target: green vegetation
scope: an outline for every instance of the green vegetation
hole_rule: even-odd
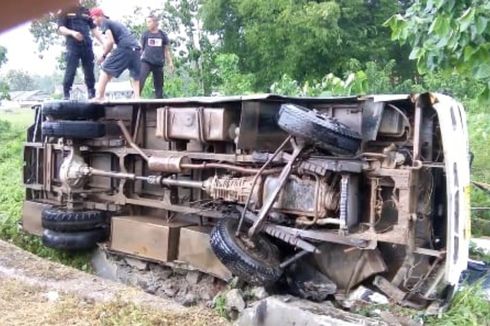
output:
[[[490,46],[490,3],[485,0],[399,0],[321,0],[317,1],[261,0],[169,0],[159,9],[139,8],[125,21],[138,36],[144,29],[144,17],[151,11],[161,18],[161,28],[173,36],[172,49],[175,57],[176,73],[165,76],[165,92],[168,97],[207,95],[215,93],[226,95],[271,91],[279,94],[303,96],[324,96],[378,93],[402,93],[430,91],[447,93],[461,101],[467,110],[471,150],[475,155],[471,179],[490,184],[490,155],[488,149],[490,142],[490,69],[488,57]],[[68,257],[41,247],[38,240],[19,233],[17,226],[23,193],[20,182],[22,161],[20,148],[25,132],[16,125],[0,124],[0,194],[1,236],[43,256],[62,261],[81,267],[85,264],[82,256]],[[441,319],[431,318],[426,321],[431,325],[489,324],[488,315],[490,308],[483,300],[477,286],[465,287],[457,296],[450,311]],[[55,17],[53,13],[31,24],[31,31],[43,51],[63,39],[55,32]],[[490,234],[490,212],[473,211],[473,234]],[[472,207],[490,207],[490,196],[474,188],[471,193]],[[143,97],[151,97],[153,92],[150,78],[143,92]],[[5,60],[5,51],[0,46],[0,66]],[[86,1],[90,7],[96,4],[94,0]],[[218,312],[223,302],[217,301]]]
[[[223,294],[219,294],[214,300],[214,304],[213,308],[217,313],[220,316],[224,318],[226,318],[227,314],[226,307],[226,299]]]
[[[431,317],[426,320],[426,325],[443,326],[450,326],[469,325],[473,326],[486,325],[490,325],[490,302],[484,298],[480,284],[477,283],[473,285],[463,287],[455,296],[450,305],[450,309],[440,317]]]
[[[392,31],[392,39],[397,40],[404,44],[409,44],[411,49],[410,58],[416,60],[419,72],[423,74],[443,70],[457,73],[479,81],[484,85],[479,95],[483,101],[490,102],[490,64],[488,58],[490,47],[490,29],[488,25],[490,18],[490,2],[483,0],[424,0],[415,1],[405,13],[392,16],[385,25],[390,27]]]
[[[47,248],[43,246],[39,238],[28,235],[20,231],[18,224],[21,212],[24,195],[24,190],[21,183],[22,165],[22,148],[25,137],[25,128],[32,122],[33,116],[31,111],[26,111],[20,114],[6,113],[2,113],[2,119],[6,118],[11,121],[0,120],[0,158],[0,238],[11,242],[22,248],[34,253],[40,256],[72,266],[82,270],[90,270],[89,257],[87,253],[72,254]]]
[[[424,315],[424,311],[419,311],[399,306],[383,305],[366,305],[355,308],[355,313],[367,316],[375,316],[379,315],[379,311],[387,311],[397,317],[403,325],[409,324],[402,322],[404,316],[421,325],[434,326],[472,326],[489,325],[490,321],[490,302],[485,298],[481,288],[481,284],[475,283],[476,284],[463,286],[456,294],[449,306],[448,311],[439,316],[435,315],[431,316]]]

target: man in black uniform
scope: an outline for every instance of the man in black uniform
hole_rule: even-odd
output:
[[[80,5],[62,13],[59,17],[58,26],[59,32],[66,37],[66,68],[63,83],[63,91],[64,99],[69,99],[71,89],[80,60],[81,60],[84,74],[89,99],[95,97],[94,57],[92,45],[92,40],[90,36],[90,30],[94,36],[102,45],[102,38],[100,33],[97,29],[90,17],[89,10],[81,5],[81,0]]]
[[[166,62],[171,73],[174,69],[172,58],[169,47],[169,40],[167,34],[158,28],[158,20],[154,15],[150,15],[146,19],[148,30],[144,32],[141,39],[141,43],[143,51],[141,62],[140,91],[142,90],[149,74],[151,72],[153,76],[153,81],[156,98],[163,98],[163,92],[164,82],[163,69]]]
[[[121,23],[109,19],[100,8],[92,8],[89,13],[95,25],[98,26],[106,37],[103,46],[103,54],[97,60],[97,64],[102,64],[101,71],[97,88],[97,96],[95,100],[102,101],[105,99],[105,90],[108,83],[113,77],[118,78],[124,70],[128,69],[130,73],[132,88],[133,88],[134,98],[139,98],[140,90],[139,82],[140,74],[140,56],[141,48],[137,40],[131,32]],[[117,47],[113,49],[115,44]]]

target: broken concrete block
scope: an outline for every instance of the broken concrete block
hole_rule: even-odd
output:
[[[382,294],[374,291],[363,286],[359,286],[358,288],[353,291],[349,294],[344,302],[342,302],[342,306],[349,308],[360,302],[364,303],[377,304],[388,304],[389,302],[388,298]]]
[[[191,285],[196,285],[200,280],[202,276],[202,274],[198,271],[189,271],[186,275],[186,281]]]
[[[365,317],[344,311],[335,307],[331,304],[325,302],[321,303],[316,303],[309,301],[300,299],[290,296],[272,296],[257,302],[252,307],[245,309],[235,324],[239,326],[274,326],[278,325],[285,326],[301,325],[316,326],[352,326],[356,325],[373,326],[386,326],[389,324],[379,319]]]
[[[109,258],[108,254],[102,249],[97,248],[91,258],[91,265],[96,275],[100,277],[114,281],[118,281],[118,267],[117,263],[113,260]]]
[[[263,287],[255,287],[251,289],[250,293],[254,299],[260,300],[264,299],[269,296],[269,295],[265,288]]]
[[[141,260],[128,257],[125,257],[124,259],[128,265],[141,271],[147,270],[148,266],[148,263]]]
[[[190,306],[195,305],[198,299],[196,295],[192,293],[187,293],[182,303],[185,306]]]
[[[239,289],[232,289],[225,294],[225,308],[229,311],[236,311],[241,312],[244,310],[246,305],[241,292]]]

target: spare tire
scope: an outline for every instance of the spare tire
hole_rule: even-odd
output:
[[[61,232],[69,232],[84,231],[107,226],[108,222],[107,214],[105,212],[96,210],[73,211],[60,207],[55,207],[51,208],[43,209],[41,216],[42,216],[42,224],[43,228]]]
[[[285,131],[294,136],[299,137],[314,145],[327,150],[335,154],[348,155],[354,155],[360,148],[362,139],[360,135],[345,125],[330,117],[318,113],[302,106],[291,104],[283,104],[280,109],[278,119],[278,125]]]
[[[217,222],[211,233],[210,240],[211,246],[213,251],[218,258],[232,273],[248,283],[255,285],[262,285],[266,286],[271,285],[280,279],[282,272],[280,266],[280,255],[279,250],[264,234],[258,234],[254,237],[253,242],[253,249],[250,245],[252,240],[248,239],[244,240],[235,236],[235,232],[238,224],[237,220],[229,218],[223,218]]]
[[[42,125],[42,132],[43,136],[60,137],[79,139],[86,139],[97,138],[105,136],[106,132],[105,124],[100,122],[88,121],[45,121]]]
[[[42,103],[42,112],[45,117],[49,116],[55,119],[68,120],[89,120],[93,119],[95,120],[101,118],[105,116],[105,112],[104,105],[99,103],[91,102],[67,101],[50,101]]]
[[[108,237],[109,232],[107,228],[94,229],[94,230],[69,233],[58,232],[46,229],[43,233],[42,242],[46,247],[63,250],[85,250],[94,248],[98,242],[105,241]]]

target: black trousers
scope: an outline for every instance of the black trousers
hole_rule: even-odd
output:
[[[141,62],[140,83],[140,91],[142,91],[144,87],[147,78],[151,72],[153,76],[153,81],[155,92],[155,98],[163,98],[164,77],[163,70],[163,66],[157,65],[152,65],[144,61]]]
[[[94,64],[94,54],[91,46],[72,46],[67,48],[67,51],[65,55],[66,63],[66,68],[63,83],[64,98],[69,99],[76,72],[80,62],[81,61],[89,98],[95,97],[95,87]]]

